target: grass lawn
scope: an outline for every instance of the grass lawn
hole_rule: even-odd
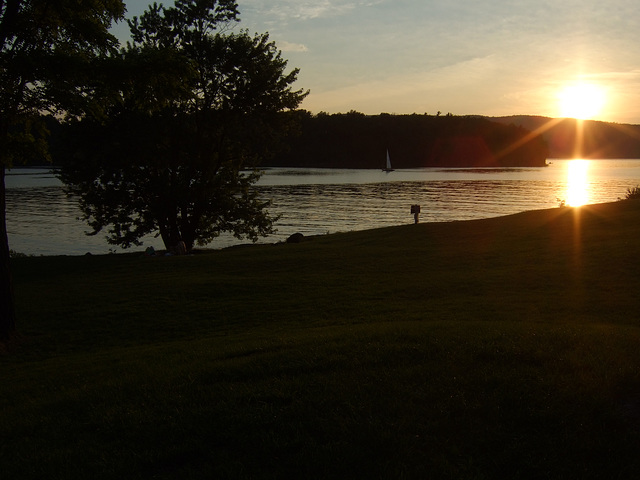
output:
[[[181,257],[146,257],[140,254],[70,257],[16,257],[13,264],[20,337],[0,355],[0,460],[4,479],[216,478],[304,478],[563,479],[640,478],[640,201],[629,200],[609,204],[535,211],[486,220],[411,225],[315,237],[300,243],[235,248]]]

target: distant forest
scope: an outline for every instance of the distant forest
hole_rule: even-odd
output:
[[[505,124],[478,116],[428,115],[399,115],[383,114],[370,116],[354,111],[344,114],[324,114],[313,115],[307,112],[300,112],[300,134],[287,142],[289,147],[285,152],[266,162],[263,166],[354,168],[385,168],[387,148],[390,154],[393,168],[437,167],[487,167],[544,166],[549,155],[548,148],[542,136],[534,135],[524,127],[513,123]]]
[[[338,114],[315,114],[302,110],[293,113],[299,119],[295,134],[285,140],[284,149],[271,158],[262,162],[260,166],[336,168],[385,168],[387,148],[390,154],[393,168],[440,167],[495,167],[544,166],[548,158],[590,158],[594,159],[617,158],[640,158],[640,125],[619,124],[594,121],[579,122],[573,119],[556,119],[538,116],[518,116],[496,117],[440,115],[395,115],[389,114],[367,115],[357,112]],[[61,126],[49,118],[48,122],[54,152]]]
[[[611,123],[590,120],[580,121],[573,119],[555,119],[538,116],[508,116],[506,117],[492,117],[491,120],[504,124],[518,125],[528,130],[540,133],[549,147],[549,158],[623,159],[640,159],[640,125],[635,125]]]

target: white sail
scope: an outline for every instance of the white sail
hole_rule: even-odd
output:
[[[393,170],[393,168],[391,166],[391,164],[389,152],[387,148],[386,166],[387,167],[383,169],[383,171],[388,172],[394,171]]]

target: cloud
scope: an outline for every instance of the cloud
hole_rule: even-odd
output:
[[[280,0],[275,2],[272,0],[246,0],[241,3],[249,5],[254,11],[262,16],[266,16],[275,18],[281,22],[287,22],[292,20],[303,21],[311,20],[321,18],[341,16],[350,12],[359,7],[369,7],[381,3],[382,0],[357,1],[349,0]]]
[[[320,2],[294,2],[297,8],[297,12],[294,10],[296,17],[302,20],[308,20],[317,18],[342,15],[354,9],[356,4],[347,1],[347,3],[336,1],[325,0]]]
[[[582,76],[586,79],[590,79],[598,81],[602,81],[608,83],[622,82],[627,83],[632,82],[637,85],[640,81],[640,69],[633,69],[626,71],[610,71],[599,73],[592,74]]]
[[[292,42],[283,41],[279,41],[281,42],[276,42],[278,43],[278,47],[284,52],[307,52],[308,48],[303,44],[291,43]]]

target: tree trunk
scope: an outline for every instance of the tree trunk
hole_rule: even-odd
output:
[[[6,225],[6,199],[5,176],[6,173],[4,165],[0,165],[0,341],[8,340],[15,332],[16,324],[14,305],[14,300],[11,275],[8,237]]]
[[[160,235],[167,250],[170,250],[175,247],[181,239],[177,225],[175,220],[170,218],[166,218],[159,222],[159,227]]]
[[[195,243],[196,238],[196,234],[194,225],[198,225],[196,221],[193,217],[189,219],[182,217],[181,232],[181,239],[185,242],[186,250],[190,253],[193,248]]]

